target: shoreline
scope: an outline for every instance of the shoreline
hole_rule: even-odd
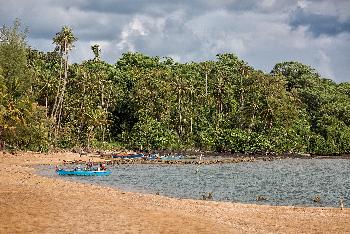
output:
[[[257,155],[243,155],[221,156],[207,156],[199,158],[198,156],[190,156],[186,158],[186,156],[182,159],[163,160],[160,158],[150,160],[146,158],[140,158],[132,159],[134,158],[126,159],[116,158],[112,158],[112,156],[101,155],[97,157],[102,160],[106,160],[104,162],[109,165],[132,164],[177,164],[181,165],[192,164],[200,165],[221,164],[240,163],[245,162],[268,161],[282,160],[293,159],[307,160],[314,159],[341,159],[350,160],[350,155],[336,156],[318,156],[288,155],[290,156],[282,155],[267,156]],[[68,163],[78,163],[73,161]]]
[[[247,233],[256,232],[260,233],[273,232],[306,232],[310,233],[325,232],[337,233],[342,232],[350,232],[350,225],[347,221],[350,217],[350,208],[339,209],[341,208],[277,206],[262,205],[172,198],[149,194],[126,192],[113,188],[67,181],[59,179],[43,177],[35,173],[34,165],[47,164],[56,165],[68,161],[78,160],[87,161],[93,158],[73,153],[39,154],[35,153],[20,153],[15,155],[0,152],[0,233],[8,233],[43,232],[48,233],[60,231],[71,232],[100,231],[110,233],[117,232],[126,233],[162,233],[166,232],[183,233]],[[94,158],[95,162],[102,159]]]

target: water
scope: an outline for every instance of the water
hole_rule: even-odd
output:
[[[339,207],[339,200],[343,199],[345,207],[350,207],[350,160],[342,159],[288,159],[267,162],[261,161],[245,163],[229,164],[195,165],[121,165],[111,166],[112,175],[105,177],[62,177],[68,180],[72,180],[87,183],[106,185],[128,191],[165,195],[170,197],[199,199],[211,192],[214,200],[275,205],[313,206],[330,207]],[[54,168],[45,166],[39,170],[42,175],[58,177],[54,172]],[[315,195],[320,197],[320,202],[314,202]]]

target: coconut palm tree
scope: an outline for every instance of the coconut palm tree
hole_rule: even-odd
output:
[[[72,29],[66,26],[64,26],[60,32],[56,33],[55,37],[53,38],[53,42],[56,46],[55,50],[59,52],[61,56],[60,82],[58,86],[57,93],[52,111],[51,116],[54,122],[55,132],[55,139],[60,126],[62,112],[67,81],[68,73],[68,59],[69,51],[73,48],[73,44],[77,39],[73,34]],[[62,71],[64,71],[64,75],[62,78]]]

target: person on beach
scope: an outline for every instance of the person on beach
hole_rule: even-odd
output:
[[[86,163],[86,170],[91,170],[92,166],[93,166],[93,162],[92,161],[91,162],[89,158],[89,162]]]
[[[100,168],[99,169],[103,171],[107,169],[106,168],[105,164],[101,163],[100,164]]]

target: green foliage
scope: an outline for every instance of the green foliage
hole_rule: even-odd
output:
[[[48,149],[47,133],[48,133],[45,115],[45,108],[38,106],[34,99],[34,95],[32,91],[32,81],[31,76],[33,72],[27,65],[27,53],[25,39],[26,32],[21,30],[20,21],[15,21],[13,27],[9,27],[3,26],[0,32],[0,122],[1,130],[0,141],[5,142],[5,146],[15,149],[29,149],[33,150],[44,151]]]
[[[31,81],[28,77],[30,71],[26,67],[26,44],[25,40],[26,36],[26,32],[21,30],[21,26],[19,21],[15,21],[13,27],[9,27],[3,26],[0,30],[0,61],[2,73],[4,77],[4,85],[6,86],[7,92],[11,94],[11,97],[15,99],[20,98],[24,95],[29,94],[28,92],[30,89]],[[26,83],[22,81],[26,79]]]
[[[69,50],[71,50],[73,46],[73,43],[78,40],[77,39],[73,34],[72,29],[67,26],[63,26],[60,32],[56,33],[55,37],[53,39],[53,43],[56,44],[56,48],[55,50],[60,52],[62,54],[67,54]]]
[[[113,65],[100,60],[101,51],[99,45],[92,45],[93,59],[76,64],[68,64],[68,54],[77,39],[70,28],[64,26],[53,39],[56,51],[44,53],[28,47],[25,41],[26,31],[21,28],[17,20],[12,27],[2,27],[0,37],[0,142],[15,148],[38,150],[45,150],[53,146],[65,148],[76,147],[89,147],[111,149],[126,147],[136,149],[196,149],[242,153],[292,153],[341,154],[350,152],[350,83],[337,84],[330,80],[321,78],[313,68],[297,62],[285,62],[276,64],[270,74],[256,70],[233,54],[220,54],[215,61],[196,62],[180,64],[169,58],[150,57],[139,53],[126,53]]]
[[[91,142],[95,140],[105,141],[107,135],[109,134],[108,129],[109,125],[108,116],[108,108],[113,102],[113,93],[114,89],[111,82],[108,79],[111,66],[103,62],[93,60],[89,60],[80,65],[74,64],[70,69],[71,78],[68,83],[67,92],[67,104],[64,108],[65,118],[64,124],[71,129],[71,133],[73,134],[77,141],[84,145],[89,147]]]
[[[24,98],[14,102],[9,102],[5,108],[6,112],[3,116],[3,126],[4,128],[3,137],[5,140],[6,145],[15,149],[28,149],[38,151],[45,151],[48,149],[47,134],[48,134],[46,122],[41,119],[44,116],[45,112],[44,108],[39,107],[29,99]]]
[[[93,148],[98,150],[102,150],[117,151],[125,150],[124,144],[123,144],[120,142],[112,141],[114,142],[109,142],[103,141],[93,140],[91,146]]]
[[[140,149],[152,150],[153,149],[171,149],[176,148],[177,142],[176,134],[164,126],[159,122],[154,119],[145,117],[138,121],[134,126],[128,137],[129,137],[128,141],[131,148]]]

